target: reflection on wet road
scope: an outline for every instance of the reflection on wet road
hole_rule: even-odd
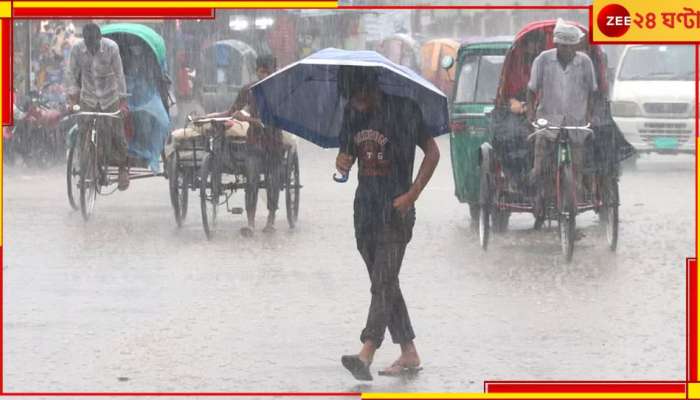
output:
[[[694,157],[646,157],[621,180],[621,223],[619,251],[612,255],[596,235],[596,217],[590,212],[579,217],[578,223],[585,235],[577,244],[573,264],[564,264],[553,228],[533,233],[531,216],[514,215],[509,233],[494,237],[488,253],[483,253],[469,227],[467,208],[454,199],[447,137],[438,140],[443,156],[435,176],[417,205],[418,222],[402,268],[401,282],[415,328],[425,370],[413,381],[376,377],[369,385],[359,385],[340,365],[340,355],[356,351],[369,302],[369,280],[355,245],[352,227],[352,200],[356,178],[341,186],[330,181],[335,153],[301,145],[302,194],[299,227],[289,231],[282,210],[276,234],[244,239],[238,233],[245,217],[226,215],[225,231],[209,243],[204,239],[196,194],[192,198],[188,219],[181,230],[175,226],[164,178],[133,182],[128,192],[98,199],[94,218],[86,225],[78,213],[69,211],[61,168],[43,172],[11,168],[5,171],[4,359],[6,391],[481,391],[485,379],[683,379],[685,362],[684,258],[694,254]],[[387,340],[373,363],[373,372],[394,360],[399,350]],[[233,201],[242,206],[243,193],[235,194]],[[261,226],[266,212],[260,211]]]

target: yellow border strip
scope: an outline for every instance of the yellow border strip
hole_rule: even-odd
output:
[[[59,2],[55,1],[20,1],[13,2],[14,8],[33,8],[35,9],[42,8],[132,8],[136,9],[141,8],[243,8],[337,8],[337,1],[324,1],[320,2],[306,1],[171,1],[70,1]]]
[[[12,3],[9,1],[0,1],[0,18],[10,18],[12,15]]]
[[[686,393],[363,393],[361,398],[366,400],[375,399],[593,399],[597,398],[606,399],[686,399]]]
[[[688,398],[691,399],[699,399],[700,397],[700,384],[698,383],[688,383],[687,386]]]

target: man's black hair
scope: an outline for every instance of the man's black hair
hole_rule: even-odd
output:
[[[275,57],[270,54],[265,54],[257,57],[256,62],[256,69],[263,68],[267,69],[270,71],[275,71],[277,66],[277,61]]]
[[[338,89],[341,95],[346,98],[350,97],[354,91],[362,89],[374,87],[378,85],[379,71],[374,67],[340,66],[338,70]]]
[[[92,22],[90,22],[83,26],[82,30],[82,34],[83,38],[89,37],[92,38],[97,38],[101,37],[101,32],[100,27],[96,24]]]

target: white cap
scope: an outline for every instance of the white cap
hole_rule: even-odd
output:
[[[579,44],[584,35],[585,35],[579,28],[574,25],[567,23],[562,19],[558,18],[554,29],[553,42],[555,43],[567,45],[574,45]]]

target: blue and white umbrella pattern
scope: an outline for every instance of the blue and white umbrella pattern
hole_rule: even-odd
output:
[[[328,48],[319,51],[274,73],[252,86],[252,90],[261,120],[266,124],[272,125],[310,141],[324,148],[339,147],[339,137],[344,111],[348,100],[341,95],[338,85],[338,71],[343,66],[377,69],[378,85],[385,94],[412,99],[421,110],[424,123],[429,134],[435,136],[449,132],[449,119],[446,96],[427,80],[406,67],[396,64],[374,51],[353,51]]]

